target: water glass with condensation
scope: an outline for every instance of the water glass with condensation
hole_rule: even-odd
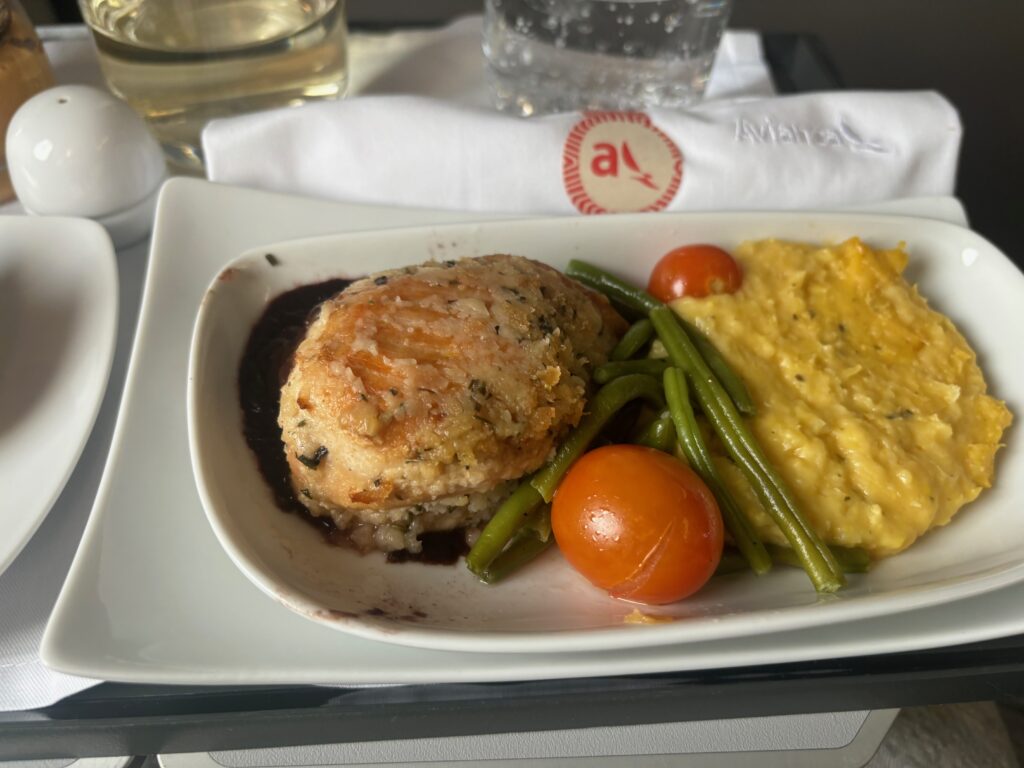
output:
[[[201,171],[200,133],[204,125],[213,118],[304,103],[309,100],[336,98],[344,93],[347,82],[347,34],[344,0],[79,0],[80,8],[93,33],[105,78],[111,90],[143,116],[176,167]]]
[[[581,109],[635,110],[653,106],[684,107],[702,98],[717,49],[728,20],[733,0],[635,0],[631,2],[611,2],[607,0],[485,0],[483,47],[488,65],[488,81],[497,108],[524,116]]]

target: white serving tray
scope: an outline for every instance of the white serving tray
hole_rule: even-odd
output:
[[[173,180],[166,185],[160,200],[141,317],[111,456],[83,541],[44,637],[40,655],[49,666],[73,674],[119,681],[206,684],[307,682],[328,684],[457,682],[593,676],[763,664],[919,649],[997,637],[1024,631],[1024,587],[1012,587],[942,607],[912,611],[885,618],[754,637],[606,652],[512,654],[451,652],[408,648],[343,635],[307,621],[269,599],[245,579],[220,548],[204,516],[190,472],[185,417],[185,374],[193,319],[204,288],[223,265],[243,251],[268,242],[301,236],[469,219],[470,215],[338,205],[214,185],[194,180]],[[954,220],[963,214],[955,200],[915,201],[892,211]]]

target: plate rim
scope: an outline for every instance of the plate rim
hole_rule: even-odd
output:
[[[44,500],[39,505],[29,524],[23,529],[13,545],[7,551],[0,551],[0,576],[11,566],[39,529],[62,494],[80,459],[95,426],[108,386],[116,347],[120,298],[116,252],[109,236],[101,225],[89,219],[60,216],[15,215],[0,217],[0,230],[6,228],[36,230],[46,238],[53,237],[54,231],[59,230],[59,236],[73,238],[77,231],[88,234],[78,242],[89,242],[97,247],[80,247],[74,258],[90,258],[99,271],[98,282],[103,284],[102,292],[109,292],[109,302],[98,310],[97,326],[101,326],[95,339],[90,340],[101,357],[98,374],[91,382],[94,387],[81,433],[76,433],[76,447],[69,455],[69,460]]]
[[[379,617],[326,616],[323,608],[286,584],[274,583],[271,574],[237,545],[220,515],[207,490],[204,470],[198,457],[203,426],[196,424],[197,377],[203,332],[213,305],[212,297],[224,272],[258,262],[264,252],[327,246],[336,242],[357,251],[359,242],[379,239],[443,237],[446,232],[510,227],[561,226],[620,226],[648,220],[652,214],[620,214],[600,217],[527,216],[496,221],[398,227],[280,240],[247,250],[224,265],[206,288],[194,323],[189,352],[187,410],[190,457],[194,480],[207,518],[221,546],[246,577],[266,595],[312,622],[370,640],[431,650],[483,653],[572,653],[594,651],[621,651],[652,646],[675,645],[798,630],[826,624],[875,618],[903,611],[932,607],[983,594],[1024,581],[1024,559],[993,572],[964,577],[954,582],[853,599],[854,604],[820,598],[813,604],[716,617],[714,622],[698,619],[647,626],[640,632],[630,626],[556,631],[482,631],[427,628],[395,624]],[[776,221],[782,218],[794,219],[823,218],[862,222],[877,219],[892,223],[952,229],[999,255],[1000,270],[1008,267],[1024,287],[1024,275],[1002,250],[975,231],[950,222],[898,214],[818,211],[719,211],[658,214],[659,218]]]

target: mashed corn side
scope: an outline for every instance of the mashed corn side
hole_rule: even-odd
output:
[[[901,274],[907,260],[903,250],[873,250],[856,238],[830,248],[770,240],[745,243],[734,254],[745,270],[743,286],[734,294],[676,301],[673,307],[705,332],[748,385],[758,411],[749,424],[766,453],[789,484],[811,524],[830,544],[864,547],[874,557],[889,556],[906,548],[930,528],[947,524],[956,512],[992,483],[995,455],[1012,417],[1005,404],[987,395],[985,382],[973,351],[948,318],[933,310]],[[725,480],[766,541],[785,545],[785,538],[759,506],[743,475],[725,457],[718,458]]]

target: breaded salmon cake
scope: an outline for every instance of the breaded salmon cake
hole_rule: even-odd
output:
[[[279,422],[296,495],[314,515],[330,515],[361,549],[418,551],[421,532],[475,526],[488,519],[512,482],[542,465],[582,415],[591,369],[602,364],[626,325],[606,300],[549,267],[518,256],[492,255],[389,271],[358,281],[322,305],[295,353],[293,367],[281,392]]]

